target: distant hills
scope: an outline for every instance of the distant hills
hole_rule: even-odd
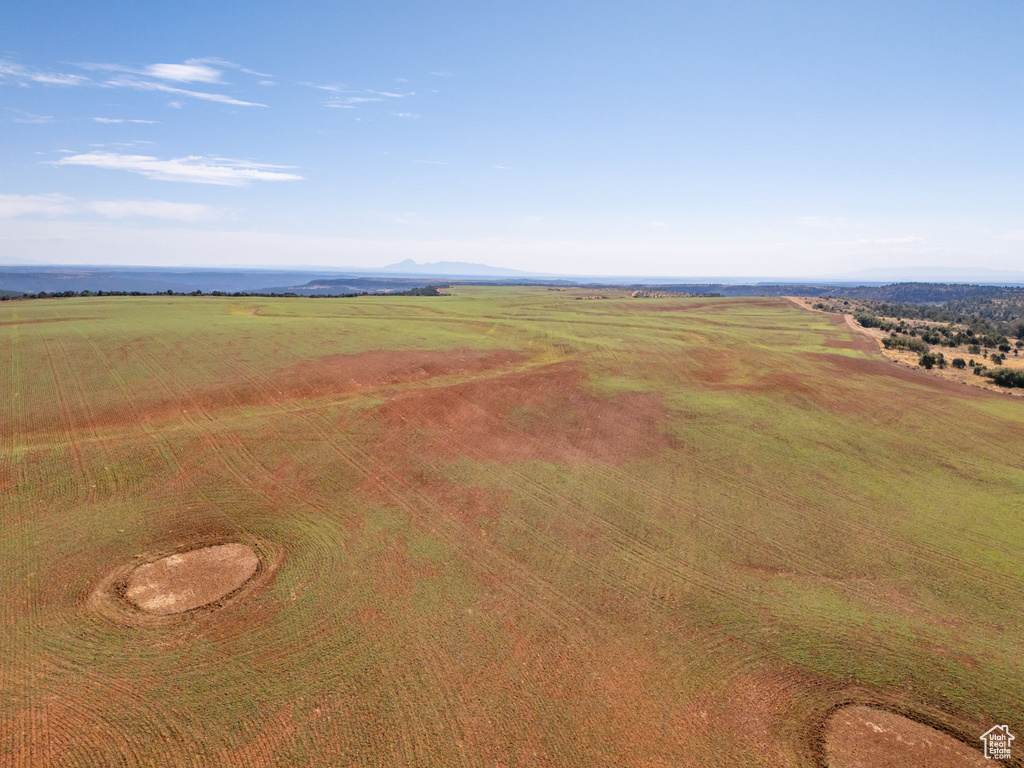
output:
[[[537,276],[542,274],[507,268],[495,267],[480,263],[475,263],[448,261],[442,261],[426,263],[419,263],[411,259],[405,260],[373,270],[361,269],[357,271],[366,272],[411,275],[456,276],[509,277],[516,277]]]
[[[658,288],[690,292],[719,292],[725,295],[827,295],[841,289],[851,296],[858,287],[862,298],[867,298],[866,289],[890,286],[889,290],[868,292],[877,300],[901,301],[908,292],[924,301],[947,301],[954,298],[948,289],[936,291],[924,289],[923,284],[957,285],[965,296],[976,292],[962,290],[968,286],[1024,286],[1024,271],[975,268],[903,267],[869,269],[847,274],[806,278],[737,277],[587,276],[545,274],[468,262],[444,261],[421,263],[408,259],[382,267],[294,268],[289,269],[245,268],[73,266],[0,263],[0,290],[23,293],[79,291],[163,291],[284,292],[289,291],[321,295],[329,293],[400,291],[443,282],[471,282],[485,284],[627,286],[635,289]],[[892,288],[896,284],[913,284],[914,288]],[[7,262],[19,260],[4,256]],[[925,294],[936,298],[921,299]]]
[[[840,277],[845,282],[878,282],[885,283],[908,282],[998,284],[1024,284],[1024,271],[1008,270],[999,270],[971,267],[892,267],[888,268],[873,268],[850,273]],[[818,277],[817,281],[829,279]],[[838,276],[831,276],[832,281]]]

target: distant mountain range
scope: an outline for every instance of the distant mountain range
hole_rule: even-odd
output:
[[[971,267],[892,267],[890,268],[873,268],[849,273],[841,277],[845,281],[880,282],[884,283],[909,282],[972,283],[985,284],[1024,284],[1024,271],[1010,270],[999,270]],[[828,278],[816,278],[820,280],[826,279],[837,280],[837,276],[833,275]]]
[[[410,275],[505,277],[551,276],[538,273],[506,268],[494,267],[480,263],[474,263],[447,261],[441,261],[429,263],[418,263],[410,258],[399,262],[375,269],[361,268],[357,271],[364,272]]]
[[[5,256],[2,261],[21,263],[0,264],[0,290],[29,293],[98,290],[131,291],[255,291],[324,293],[403,290],[446,281],[500,284],[596,284],[640,287],[673,286],[678,290],[720,291],[728,295],[776,294],[784,292],[814,295],[828,287],[882,286],[897,283],[948,283],[996,286],[1024,286],[1024,271],[1001,270],[967,267],[902,267],[869,269],[839,275],[777,278],[765,276],[587,276],[546,274],[466,262],[442,261],[422,264],[410,259],[376,268],[357,267],[272,269],[251,267],[221,268],[182,267],[178,268],[33,264]],[[724,289],[730,285],[742,293]]]

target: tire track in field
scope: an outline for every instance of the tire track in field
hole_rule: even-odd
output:
[[[32,698],[32,682],[36,676],[36,658],[31,642],[31,633],[20,631],[16,616],[27,617],[21,622],[31,622],[32,606],[30,585],[22,582],[17,589],[3,591],[10,601],[0,613],[0,620],[7,642],[0,644],[0,690],[0,753],[12,756],[14,768],[32,768],[26,760],[37,732],[40,728],[38,710]],[[23,487],[31,481],[25,463],[26,454],[22,427],[25,417],[21,394],[23,387],[20,326],[16,324],[10,330],[10,365],[9,392],[5,392],[4,416],[11,429],[0,431],[0,437],[6,450],[0,457],[5,487]],[[28,510],[24,506],[10,504],[8,492],[0,493],[0,512],[5,536],[22,532],[29,524]],[[36,572],[36,551],[30,543],[26,542],[17,551],[17,571],[28,578]],[[26,703],[24,716],[18,717],[16,691]],[[18,309],[15,305],[13,317],[18,318]]]
[[[108,751],[98,752],[80,740],[83,730],[80,724],[67,727],[73,735],[62,736],[78,746],[74,750],[90,756],[91,764],[105,764],[112,759],[126,766],[139,765],[146,761],[121,736],[123,721],[132,720],[137,731],[148,733],[167,749],[174,745],[187,745],[194,736],[193,730],[175,716],[176,708],[161,708],[156,712],[149,704],[149,696],[135,685],[105,671],[96,671],[88,664],[79,663],[78,659],[89,659],[102,648],[102,644],[85,635],[57,648],[49,648],[51,662],[59,672],[59,677],[73,679],[85,691],[106,691],[115,704],[93,710],[76,710],[79,716],[90,718],[96,725],[96,733],[109,733],[108,745],[125,745],[129,754]],[[119,387],[135,413],[137,426],[147,434],[170,469],[181,468],[180,462],[172,447],[153,427],[138,404],[133,391],[117,372],[117,365],[112,365]],[[205,501],[207,507],[215,508],[203,488],[191,483],[190,494]],[[181,753],[175,759],[175,765],[192,765],[191,756]],[[121,496],[132,490],[123,484],[114,483],[115,494]],[[109,363],[109,359],[100,352],[94,340],[90,339],[92,346]],[[202,429],[196,421],[190,421],[197,431]],[[110,716],[116,716],[116,721],[108,722]],[[92,442],[104,443],[102,437]],[[57,764],[48,759],[46,765]],[[133,713],[129,717],[123,708]]]
[[[769,501],[783,501],[787,503],[790,516],[775,515],[776,521],[792,524],[794,517],[806,522],[819,522],[826,517],[832,526],[843,529],[836,532],[839,537],[845,534],[867,539],[876,544],[879,552],[892,550],[892,533],[847,516],[839,517],[829,514],[830,510],[793,494],[776,485],[770,494],[758,483],[744,476],[727,472],[709,463],[702,462],[703,472],[717,478],[724,488],[730,485],[742,486],[754,496]],[[910,557],[921,563],[953,562],[959,571],[976,583],[983,592],[989,592],[994,585],[1014,595],[1024,594],[1024,588],[1004,573],[980,563],[972,562],[939,547],[904,538],[901,541],[901,554]],[[844,501],[869,518],[877,515],[877,510],[866,502],[846,496]],[[814,510],[815,514],[804,510]],[[812,572],[815,576],[823,574]]]
[[[509,573],[515,571],[528,575],[534,586],[546,594],[543,598],[532,594],[511,579],[503,585],[511,595],[516,595],[535,611],[543,613],[553,622],[562,628],[564,638],[581,652],[585,651],[585,638],[600,627],[603,634],[608,631],[607,625],[582,604],[574,602],[547,581],[540,580],[536,573],[526,571],[516,559],[492,550],[482,557],[476,556],[467,545],[464,528],[454,521],[450,521],[434,498],[421,491],[414,492],[415,504],[396,490],[401,484],[398,477],[385,467],[377,467],[377,475],[369,470],[372,460],[367,454],[350,443],[346,448],[340,445],[329,425],[321,426],[314,411],[289,411],[277,403],[279,409],[302,420],[321,441],[368,482],[413,520],[419,518],[418,509],[432,510],[441,527],[433,527],[430,532],[439,537],[451,551],[460,553],[467,561],[477,563],[478,567],[486,564],[485,570]],[[228,362],[232,367],[253,385],[266,390],[265,377],[250,367]],[[588,616],[588,630],[584,631],[582,621],[570,622],[562,617],[567,615]],[[495,560],[499,558],[504,561],[502,569]],[[555,605],[562,605],[564,610],[556,610]]]
[[[282,486],[273,480],[273,471],[253,454],[248,444],[239,437],[233,428],[204,406],[195,396],[194,391],[183,382],[179,374],[161,358],[147,352],[138,355],[137,361],[149,372],[152,379],[159,382],[162,389],[172,402],[186,402],[190,407],[181,410],[180,420],[188,426],[196,437],[206,443],[214,460],[222,466],[240,485],[257,491],[269,501],[277,504],[285,497],[300,505],[311,506],[307,500],[299,497],[287,487],[282,492]],[[138,419],[154,442],[161,446],[161,452],[172,458],[178,477],[185,476],[180,459],[173,455],[172,443],[155,424],[142,405],[135,402]],[[131,389],[121,380],[122,390],[135,401]],[[208,509],[216,508],[207,497]],[[276,433],[277,439],[282,439],[281,433]]]

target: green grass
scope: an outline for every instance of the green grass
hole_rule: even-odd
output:
[[[783,300],[701,299],[574,301],[570,292],[459,287],[447,298],[367,297],[337,300],[120,297],[0,303],[0,492],[0,765],[657,765],[707,765],[721,759],[721,732],[730,732],[739,765],[809,765],[803,725],[852,690],[871,691],[969,732],[1005,722],[1018,732],[1024,696],[1024,536],[1019,505],[1024,492],[1024,404],[995,394],[968,399],[887,374],[885,367],[841,374],[834,361],[865,354],[824,345],[849,333]],[[612,408],[623,393],[645,393],[665,408],[659,428],[673,442],[611,462],[542,458],[504,462],[418,422],[397,427],[382,416],[391,400],[433,391],[457,394],[458,376],[390,383],[313,398],[235,403],[230,394],[248,386],[271,392],[278,371],[368,350],[518,350],[522,360],[465,378],[481,381],[566,363],[583,367],[586,402]],[[284,555],[273,584],[253,598],[175,628],[124,628],[89,610],[86,599],[97,578],[134,556],[209,530],[272,542]],[[527,441],[546,430],[578,430],[587,415],[511,404],[503,411],[465,411]]]

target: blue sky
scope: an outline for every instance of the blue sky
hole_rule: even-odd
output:
[[[200,3],[54,2],[4,3],[0,22],[0,257],[72,263],[377,266],[400,260],[463,260],[547,272],[684,275],[825,275],[873,267],[922,265],[1019,268],[1023,249],[1024,6],[1018,2],[548,2]]]

